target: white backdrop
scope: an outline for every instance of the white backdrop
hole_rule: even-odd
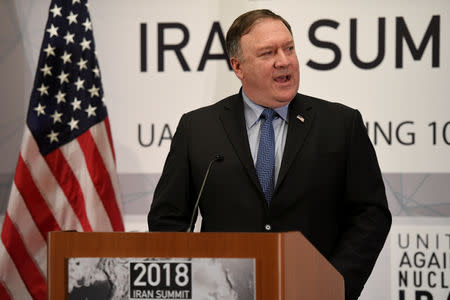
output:
[[[369,135],[374,138],[374,122],[378,122],[386,135],[391,124],[392,141],[389,145],[379,132],[376,148],[383,172],[449,172],[450,165],[448,152],[450,141],[450,124],[446,129],[447,145],[442,136],[443,126],[449,121],[448,104],[450,68],[448,64],[450,52],[449,37],[449,1],[433,1],[433,6],[424,1],[384,1],[379,2],[357,1],[317,1],[316,5],[308,1],[225,1],[147,1],[128,1],[96,1],[92,3],[92,13],[105,87],[118,149],[118,165],[120,173],[160,173],[169,145],[166,139],[160,146],[141,147],[137,141],[138,124],[142,125],[142,140],[149,142],[150,128],[153,123],[156,142],[160,138],[165,124],[169,124],[172,134],[182,113],[214,102],[238,90],[239,82],[227,67],[225,60],[208,60],[203,71],[197,71],[213,22],[219,22],[224,35],[235,16],[252,8],[267,7],[284,16],[292,25],[301,67],[301,92],[346,104],[359,109],[369,124]],[[189,41],[181,51],[191,71],[183,71],[174,51],[164,52],[164,72],[158,71],[158,26],[164,23],[180,23],[189,31]],[[403,49],[403,68],[396,68],[396,19],[402,17],[418,49],[433,16],[438,16],[440,33],[429,40],[420,60],[415,61],[405,41],[400,45]],[[361,61],[374,61],[378,51],[378,20],[383,17],[385,24],[385,57],[377,67],[367,70],[357,67],[350,58],[350,22],[353,18],[357,24],[357,54]],[[339,27],[321,26],[315,32],[316,39],[333,43],[339,47],[342,58],[337,66],[325,72],[308,67],[307,62],[330,63],[335,55],[332,50],[313,45],[307,33],[315,22],[327,19],[333,21]],[[147,25],[147,72],[140,72],[140,23]],[[166,44],[178,44],[184,39],[181,29],[166,29],[163,34]],[[432,67],[432,39],[439,39],[439,67]],[[218,34],[215,33],[210,53],[223,53]],[[437,140],[433,146],[433,129],[430,122],[436,122]],[[411,134],[415,135],[414,145],[404,145],[399,142],[412,143]],[[400,137],[395,136],[398,128]]]
[[[393,229],[375,270],[361,299],[417,299],[447,299],[450,281],[450,242],[445,235],[450,233],[450,71],[449,66],[450,44],[450,2],[446,0],[421,1],[417,0],[342,1],[246,0],[135,0],[131,1],[96,0],[89,3],[105,95],[111,122],[123,197],[127,230],[146,230],[146,214],[179,118],[185,112],[217,101],[239,90],[240,84],[223,59],[207,59],[203,70],[198,70],[209,36],[213,34],[212,44],[205,52],[210,55],[223,54],[220,32],[224,34],[235,17],[248,10],[256,8],[269,8],[286,18],[292,24],[301,70],[300,92],[358,108],[362,114],[375,147],[383,174],[390,207],[394,217]],[[4,213],[17,157],[27,107],[50,1],[6,0],[0,3],[1,44],[0,53],[0,84],[2,95],[2,108],[0,112],[0,214]],[[413,237],[436,239],[436,235],[441,236],[441,244],[427,244],[428,261],[434,253],[449,256],[445,266],[442,257],[439,265],[414,266],[414,255],[425,247],[412,247]],[[356,56],[360,61],[371,62],[382,53],[377,64],[366,70],[352,61],[352,24],[356,26]],[[190,71],[185,71],[174,51],[167,50],[158,56],[158,47],[180,43],[189,36],[186,45],[179,50]],[[397,241],[409,232],[412,246],[405,250]],[[311,62],[318,64],[336,63],[325,71],[311,67]],[[399,280],[400,272],[410,272],[408,286]],[[412,266],[403,263],[405,251],[411,255]],[[146,71],[141,71],[141,59],[146,56]],[[423,276],[423,282],[415,285],[412,278]],[[379,39],[379,24],[384,25],[383,38]],[[378,51],[380,41],[384,41],[383,52]],[[145,56],[140,49],[146,39]],[[159,70],[158,63],[165,69]]]

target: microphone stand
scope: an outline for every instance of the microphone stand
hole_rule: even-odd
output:
[[[203,192],[204,187],[212,166],[215,162],[219,161],[219,162],[224,160],[224,159],[223,155],[216,155],[210,162],[209,164],[202,183],[198,196],[195,203],[189,226],[186,231],[187,232],[192,232],[193,228],[194,218],[198,208],[200,199]]]

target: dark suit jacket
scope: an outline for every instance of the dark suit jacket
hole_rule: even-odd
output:
[[[346,106],[298,94],[289,105],[287,138],[279,175],[270,206],[267,205],[257,177],[249,146],[244,117],[242,96],[238,93],[215,104],[183,115],[174,136],[161,178],[156,188],[148,219],[149,231],[183,231],[188,227],[196,198],[209,162],[218,154],[223,155],[224,160],[215,164],[210,173],[200,203],[202,219],[202,231],[226,231],[257,232],[266,231],[269,224],[273,232],[300,230],[344,277],[346,285],[346,299],[357,299],[383,246],[391,224],[391,217],[387,204],[384,185],[374,150],[368,136],[359,112]],[[298,114],[304,118],[304,123],[297,119]]]

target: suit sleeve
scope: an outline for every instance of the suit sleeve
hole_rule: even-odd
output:
[[[188,123],[186,115],[182,115],[176,131],[171,143],[170,151],[166,159],[162,174],[154,192],[153,201],[147,218],[148,222],[149,231],[185,231],[189,224],[193,208],[191,197],[191,191],[189,155],[188,151],[189,147],[188,128]]]
[[[342,234],[331,258],[331,262],[345,278],[346,300],[358,298],[372,270],[378,256],[383,246],[391,225],[391,215],[388,208],[384,185],[374,149],[369,138],[360,113],[354,110],[347,162],[345,197],[345,221]]]

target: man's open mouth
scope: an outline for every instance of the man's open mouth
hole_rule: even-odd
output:
[[[275,81],[279,83],[284,83],[289,81],[291,77],[291,75],[282,75],[284,76],[279,76],[274,78]]]

